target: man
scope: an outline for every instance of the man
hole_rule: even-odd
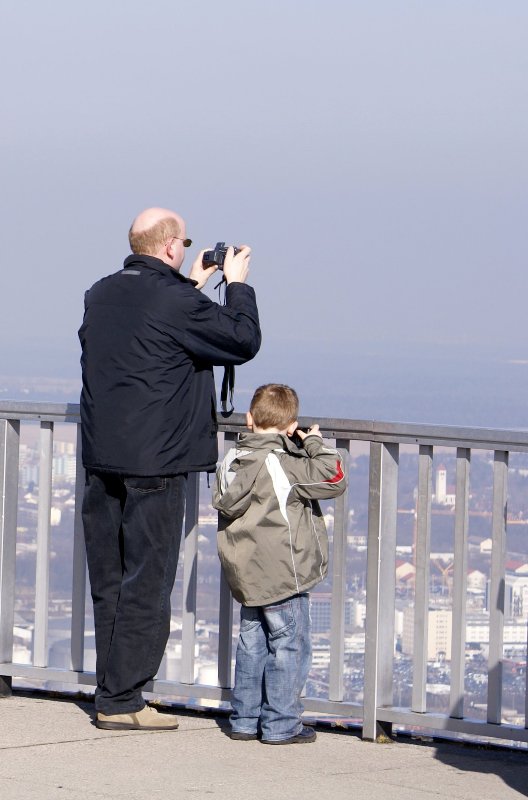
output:
[[[243,246],[236,256],[230,247],[225,257],[226,306],[217,305],[199,291],[218,267],[203,268],[201,250],[187,279],[179,273],[189,244],[184,220],[177,213],[159,208],[149,208],[138,215],[128,233],[133,254],[124,261],[124,269],[95,283],[85,296],[85,316],[79,333],[82,349],[83,388],[81,398],[83,461],[86,471],[83,518],[94,613],[97,659],[96,726],[107,729],[173,729],[178,726],[174,718],[147,707],[140,691],[159,669],[169,633],[171,591],[174,583],[181,535],[188,472],[214,471],[217,459],[217,425],[213,365],[238,365],[256,356],[261,340],[254,290],[246,285],[251,248]]]

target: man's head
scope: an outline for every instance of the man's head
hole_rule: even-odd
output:
[[[150,208],[141,212],[134,220],[129,231],[129,240],[131,249],[133,253],[153,256],[163,261],[175,270],[179,270],[183,262],[185,254],[184,247],[188,246],[186,236],[186,228],[184,219],[176,213],[162,208]]]
[[[292,434],[297,426],[297,419],[299,407],[298,396],[292,388],[281,384],[267,384],[259,387],[255,392],[250,405],[250,410],[247,415],[247,423],[249,428],[257,432],[270,431]]]

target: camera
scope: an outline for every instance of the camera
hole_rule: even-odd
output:
[[[310,427],[306,427],[298,426],[292,435],[291,439],[299,448],[303,448],[304,444],[303,440],[297,433],[298,430],[302,431],[303,433],[308,434],[310,430]]]
[[[219,269],[223,269],[224,262],[228,247],[224,242],[218,242],[213,250],[209,250],[204,252],[202,263],[204,269],[208,268],[214,265],[218,266]],[[234,246],[234,253],[235,255],[241,250]]]

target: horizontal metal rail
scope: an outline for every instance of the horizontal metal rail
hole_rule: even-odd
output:
[[[461,447],[475,449],[528,452],[528,430],[495,429],[410,423],[398,423],[370,420],[356,420],[340,418],[326,418],[322,417],[317,420],[324,435],[333,439],[359,440],[369,442],[396,443],[402,445],[429,445],[439,447]],[[22,402],[0,402],[0,418],[15,420],[25,420],[57,422],[80,422],[79,404],[26,403]],[[234,413],[226,418],[219,417],[219,431],[237,433],[246,428],[245,414]],[[313,418],[300,417],[299,421],[301,425],[313,422]]]
[[[362,705],[346,701],[343,680],[345,657],[345,607],[347,592],[348,501],[346,495],[335,502],[333,544],[329,682],[327,697],[306,697],[303,702],[308,712],[334,715],[363,721],[363,737],[372,740],[395,725],[528,743],[527,727],[503,723],[502,697],[505,559],[509,454],[528,452],[528,431],[504,430],[326,418],[317,420],[325,437],[334,441],[346,459],[354,441],[366,442],[370,446],[369,470],[364,687]],[[96,681],[93,673],[85,669],[85,604],[86,570],[80,506],[84,477],[81,460],[80,416],[78,404],[4,403],[0,403],[0,693],[8,692],[12,678],[91,687]],[[487,721],[480,721],[464,716],[464,659],[466,612],[469,490],[471,455],[474,450],[493,451],[492,559],[489,591],[491,612],[488,666]],[[441,715],[427,708],[427,671],[432,483],[432,465],[435,448],[454,448],[457,463],[452,622],[452,653],[449,713]],[[76,505],[73,528],[73,574],[70,670],[48,667],[49,554],[53,440],[56,424],[75,424],[77,429]],[[196,681],[197,564],[199,553],[198,521],[200,498],[199,475],[190,482],[185,524],[181,676],[179,681],[155,680],[146,689],[171,698],[193,698],[198,702],[229,702],[232,677],[233,605],[224,576],[220,576],[217,686]],[[414,647],[412,699],[409,709],[395,706],[393,677],[398,470],[402,448],[414,445],[418,457],[417,500],[414,551],[416,567],[413,634]],[[13,664],[13,630],[16,595],[15,569],[20,423],[39,425],[40,471],[37,517],[37,565],[35,595],[35,623],[32,664]],[[227,449],[245,426],[245,415],[235,414],[219,420],[220,437]],[[301,418],[301,424],[315,421]]]

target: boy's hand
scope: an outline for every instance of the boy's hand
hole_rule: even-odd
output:
[[[295,432],[300,439],[303,440],[308,436],[315,435],[322,439],[323,438],[319,428],[319,424],[313,424],[309,429],[307,433],[298,427]]]

